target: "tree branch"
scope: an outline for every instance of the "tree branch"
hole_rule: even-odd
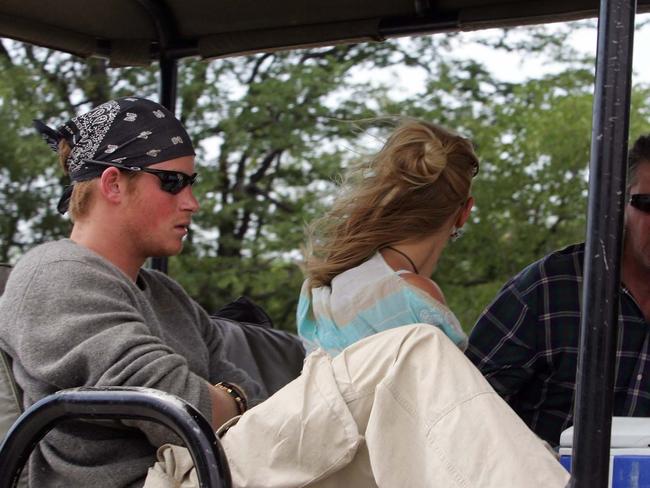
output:
[[[238,228],[236,232],[235,231],[235,236],[239,242],[243,240],[248,230],[250,223],[252,214],[250,210],[246,209],[243,214]]]
[[[245,176],[246,162],[248,159],[248,154],[244,151],[242,153],[238,163],[237,164],[237,168],[235,176],[235,182],[233,188],[236,192],[242,189],[244,185]]]
[[[289,205],[276,199],[270,195],[270,192],[262,189],[255,185],[248,184],[245,189],[248,194],[252,196],[258,195],[262,196],[267,200],[275,205],[280,209],[288,213],[294,212],[294,209]]]
[[[285,149],[274,149],[266,155],[260,164],[258,169],[249,179],[250,185],[254,186],[263,178],[273,162],[275,158],[280,156]]]
[[[70,99],[70,94],[66,80],[57,73],[53,73],[47,70],[46,64],[38,59],[35,53],[33,46],[26,44],[24,47],[26,56],[33,66],[41,75],[47,81],[53,86],[59,97],[72,112],[73,110],[73,105]]]
[[[222,206],[226,206],[228,203],[227,197],[228,197],[230,190],[230,180],[228,175],[227,166],[227,157],[226,153],[223,148],[224,144],[221,149],[220,154],[219,160],[218,160],[220,183],[218,186],[220,190],[221,196],[221,202]]]
[[[0,58],[4,59],[6,63],[10,66],[14,66],[15,64],[9,52],[5,46],[2,39],[0,39]]]
[[[275,55],[272,53],[265,53],[257,58],[250,75],[245,83],[247,85],[252,84],[255,80],[264,61]]]

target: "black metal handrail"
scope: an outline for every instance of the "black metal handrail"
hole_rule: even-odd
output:
[[[226,457],[210,424],[197,410],[186,402],[172,395],[154,389],[134,388],[79,388],[60,391],[41,400],[25,411],[8,432],[0,448],[0,488],[13,488],[17,482],[23,467],[37,443],[59,422],[71,419],[97,420],[104,419],[132,419],[153,421],[166,426],[180,437],[192,456],[201,488],[230,488],[232,483]]]
[[[613,399],[615,354],[618,326],[618,298],[620,286],[620,262],[624,213],[633,41],[636,0],[601,0],[598,34],[598,46],[594,97],[587,230],[584,264],[584,279],[580,328],[580,347],[578,361],[575,409],[571,488],[604,488],[608,486],[610,434]]]

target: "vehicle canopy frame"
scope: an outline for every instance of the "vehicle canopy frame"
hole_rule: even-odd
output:
[[[551,0],[547,1],[527,0],[361,0],[353,2],[338,0],[303,2],[299,0],[241,0],[234,2],[219,0],[109,0],[89,3],[85,0],[4,0],[0,5],[0,36],[55,49],[82,57],[107,56],[112,66],[145,65],[158,60],[160,68],[160,101],[174,112],[176,99],[177,60],[190,56],[213,58],[277,50],[351,42],[378,41],[391,37],[442,32],[452,32],[570,20],[598,16],[598,43],[594,97],[584,281],[582,303],[580,348],[578,366],[572,479],[570,485],[575,488],[603,488],[607,486],[614,372],[621,248],[622,244],[634,24],[635,12],[650,12],[650,0]],[[166,258],[154,261],[155,268],[166,270]]]

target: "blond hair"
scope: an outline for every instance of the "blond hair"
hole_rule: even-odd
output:
[[[478,170],[479,162],[470,141],[435,124],[410,119],[406,119],[395,129],[379,152],[367,164],[356,164],[348,171],[341,188],[341,192],[331,209],[321,218],[312,223],[307,230],[306,274],[311,288],[328,285],[335,276],[362,263],[382,248],[403,240],[428,236],[440,230],[469,198],[472,178]]]
[[[75,182],[68,206],[68,212],[73,222],[88,215],[93,201],[93,180]],[[57,152],[59,163],[65,175],[69,175],[68,159],[70,155],[71,149],[70,144],[64,139],[60,139]],[[135,188],[130,184],[139,174],[135,172],[127,172],[126,174],[129,185],[126,190],[130,192]]]
[[[90,181],[76,182],[74,185],[68,208],[68,212],[73,222],[78,219],[87,216],[92,202],[92,180]],[[64,139],[60,139],[58,147],[58,155],[59,163],[65,175],[69,175],[68,159],[70,155],[71,149],[70,144]]]

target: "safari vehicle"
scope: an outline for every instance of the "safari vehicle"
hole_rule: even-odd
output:
[[[595,94],[594,98],[581,337],[571,487],[594,488],[607,486],[616,335],[617,299],[621,251],[634,22],[637,2],[628,0],[526,0],[400,0],[316,1],[280,0],[227,2],[215,0],[108,0],[93,2],[81,0],[60,0],[54,3],[35,0],[3,0],[0,4],[0,35],[86,57],[101,56],[109,58],[113,65],[147,64],[157,60],[160,67],[160,102],[173,111],[175,107],[177,61],[186,56],[207,58],[230,56],[283,49],[354,42],[377,42],[390,37],[437,33],[599,17]],[[203,423],[190,408],[155,393],[115,391],[73,391],[49,398],[27,410],[5,439],[0,456],[0,487],[13,486],[28,450],[46,433],[56,419],[75,416],[101,418],[123,415],[131,417],[152,416],[158,421],[176,429],[184,436],[197,464],[202,487],[229,486],[227,464],[210,429],[195,440],[191,438],[191,422]],[[638,0],[638,11],[650,11],[650,0]],[[166,260],[158,260],[153,266],[166,271]]]

